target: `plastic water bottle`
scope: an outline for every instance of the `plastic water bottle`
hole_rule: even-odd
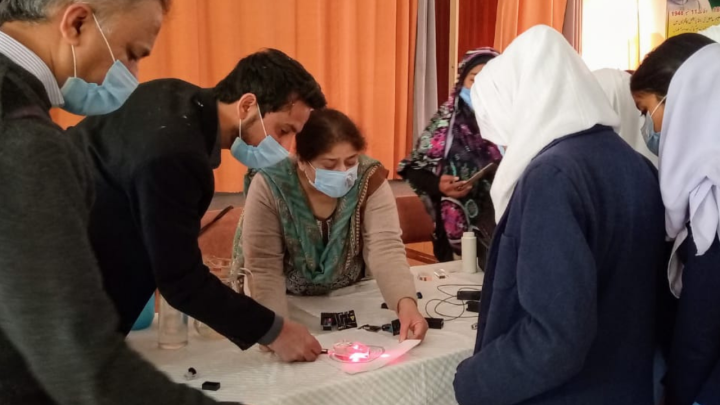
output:
[[[462,258],[462,268],[464,273],[477,273],[477,241],[474,232],[465,232],[461,240]]]
[[[158,344],[161,349],[169,349],[173,350],[185,347],[188,343],[188,319],[187,315],[170,306],[168,302],[161,295],[160,299],[159,318]]]

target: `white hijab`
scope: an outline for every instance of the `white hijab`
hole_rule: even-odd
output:
[[[704,30],[699,32],[699,34],[701,34],[717,42],[720,42],[720,25],[716,25],[708,28]]]
[[[491,190],[497,221],[501,219],[508,205],[517,182],[530,162],[539,152],[556,139],[588,129],[597,124],[601,124],[617,128],[620,122],[597,81],[581,58],[560,33],[547,26],[539,25],[528,30],[513,41],[503,54],[490,61],[476,78],[471,92],[473,104],[481,132],[485,139],[507,148],[506,154],[498,169]]]
[[[666,211],[666,231],[669,237],[676,238],[689,221],[699,255],[704,255],[720,232],[720,116],[718,109],[720,100],[720,44],[713,44],[705,47],[693,55],[678,69],[670,84],[663,121],[660,145],[660,184]]]
[[[613,108],[620,118],[620,126],[619,135],[635,150],[647,158],[656,166],[658,162],[657,157],[649,150],[643,137],[641,131],[645,118],[637,108],[630,90],[630,85],[631,75],[624,71],[616,69],[602,69],[592,72],[610,101]]]

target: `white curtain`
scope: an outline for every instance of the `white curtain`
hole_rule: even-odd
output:
[[[582,27],[582,57],[593,71],[603,68],[613,68],[625,70],[635,70],[646,54],[665,40],[666,32],[667,0],[583,0]]]
[[[413,118],[413,145],[417,140],[420,134],[427,125],[433,115],[437,112],[438,106],[436,39],[435,14],[435,0],[418,0],[418,16],[416,49]]]

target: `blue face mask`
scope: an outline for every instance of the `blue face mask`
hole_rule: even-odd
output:
[[[651,152],[657,156],[659,156],[659,151],[660,137],[661,133],[654,130],[654,122],[652,119],[652,117],[658,109],[665,101],[666,97],[664,97],[656,107],[651,114],[646,114],[645,118],[646,120],[644,125],[642,129],[642,134],[648,148]]]
[[[654,122],[650,116],[646,116],[646,121],[642,131],[644,139],[648,148],[651,152],[657,156],[659,156],[660,133],[654,131]]]
[[[473,108],[470,89],[463,87],[460,92],[459,94],[463,101],[464,101],[472,110]]]
[[[315,181],[310,181],[309,176],[306,176],[311,185],[319,191],[328,196],[334,198],[340,198],[346,195],[353,187],[357,180],[358,164],[345,171],[337,171],[321,169],[318,169],[311,165],[310,165],[315,171]]]
[[[88,116],[108,114],[120,108],[138,86],[138,81],[122,62],[116,60],[108,41],[99,24],[97,18],[93,15],[96,25],[108,48],[114,62],[101,85],[87,82],[77,76],[77,64],[74,47],[71,47],[73,56],[74,72],[74,77],[67,79],[61,90],[64,100],[63,109],[74,114]]]
[[[259,169],[275,165],[289,156],[288,151],[284,148],[271,136],[265,130],[263,118],[258,105],[258,111],[263,131],[267,136],[262,140],[258,146],[253,146],[249,145],[242,140],[242,121],[240,121],[239,130],[239,136],[234,142],[231,148],[231,153],[236,159],[249,168],[254,169]]]

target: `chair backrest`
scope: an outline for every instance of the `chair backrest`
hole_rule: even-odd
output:
[[[434,229],[434,223],[418,196],[414,194],[397,195],[396,200],[402,233],[403,243],[408,244],[428,242],[432,241],[432,236]]]

